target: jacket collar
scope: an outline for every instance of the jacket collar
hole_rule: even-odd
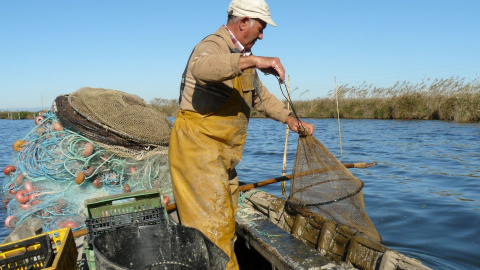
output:
[[[249,50],[250,51],[245,50],[244,46],[238,41],[234,35],[228,28],[225,24],[224,26],[223,26],[234,46],[243,56],[248,56],[252,54],[253,53]]]

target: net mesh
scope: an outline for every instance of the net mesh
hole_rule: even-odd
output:
[[[67,95],[57,96],[55,100],[56,109],[56,114],[61,124],[66,128],[79,134],[96,141],[111,145],[117,145],[137,149],[142,149],[144,146],[135,141],[129,140],[120,136],[106,128],[102,127],[102,126],[90,121],[86,118],[76,112],[70,104]]]
[[[158,145],[168,145],[170,131],[168,123],[165,121],[166,115],[147,105],[144,100],[137,96],[119,91],[99,88],[92,88],[84,87],[67,96],[70,104],[76,112],[91,122],[131,141],[142,143]]]
[[[289,207],[303,215],[318,215],[326,219],[333,220],[339,224],[354,228],[377,241],[382,241],[379,235],[365,211],[362,190],[363,186],[363,182],[357,178],[322,144],[313,136],[300,136],[299,138],[291,182],[289,199],[287,203]]]

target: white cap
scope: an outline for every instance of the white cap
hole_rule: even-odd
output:
[[[263,0],[232,0],[227,11],[228,15],[238,16],[239,17],[247,17],[261,20],[275,27],[277,26],[273,21],[270,16],[270,12],[267,3]]]

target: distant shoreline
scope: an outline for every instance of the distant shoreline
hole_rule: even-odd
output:
[[[38,111],[27,111],[21,110],[23,111],[0,111],[0,119],[16,120],[29,119],[33,119],[37,116],[40,115],[40,110]]]
[[[391,87],[379,87],[363,84],[356,86],[340,85],[337,90],[331,90],[328,97],[309,100],[295,100],[295,95],[292,95],[292,104],[298,117],[320,119],[329,118],[356,119],[386,119],[409,120],[438,120],[460,122],[480,122],[480,77],[470,81],[457,77],[452,77],[447,79],[426,79],[420,83],[413,84],[406,81],[398,82]],[[175,117],[179,109],[178,100],[172,99],[153,98],[149,103],[154,108],[170,117]],[[21,111],[0,111],[0,119],[33,119],[40,111],[35,112],[25,110]],[[263,114],[252,110],[250,118],[264,118]]]

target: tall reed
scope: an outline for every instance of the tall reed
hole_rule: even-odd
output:
[[[151,105],[158,110],[164,113],[168,116],[174,117],[176,116],[179,109],[178,100],[174,99],[155,98],[150,101],[150,105]]]
[[[356,119],[415,119],[442,120],[462,122],[469,122],[480,121],[480,77],[469,81],[464,78],[452,77],[444,79],[432,79],[427,78],[416,84],[406,81],[399,81],[390,87],[380,87],[363,83],[356,86],[340,85],[338,89],[340,117]],[[310,100],[293,101],[294,106],[301,117],[324,118],[336,117],[335,91],[331,90],[327,97]]]
[[[362,83],[358,85],[342,85],[338,86],[340,118],[363,119],[414,119],[441,120],[463,122],[471,122],[480,121],[480,77],[469,81],[464,78],[455,77],[435,79],[426,78],[419,83],[413,83],[406,81],[398,81],[391,87],[379,87],[372,84]],[[293,104],[300,117],[317,118],[337,118],[337,113],[335,95],[335,90],[330,90],[327,97],[308,100],[293,100]],[[169,116],[175,117],[179,109],[177,100],[173,99],[154,98],[149,103]],[[264,117],[263,115],[252,110],[251,117]],[[6,118],[2,112],[2,118]]]
[[[23,111],[4,111],[0,112],[0,119],[11,119],[15,120],[22,119],[32,119],[39,114],[35,112]]]

